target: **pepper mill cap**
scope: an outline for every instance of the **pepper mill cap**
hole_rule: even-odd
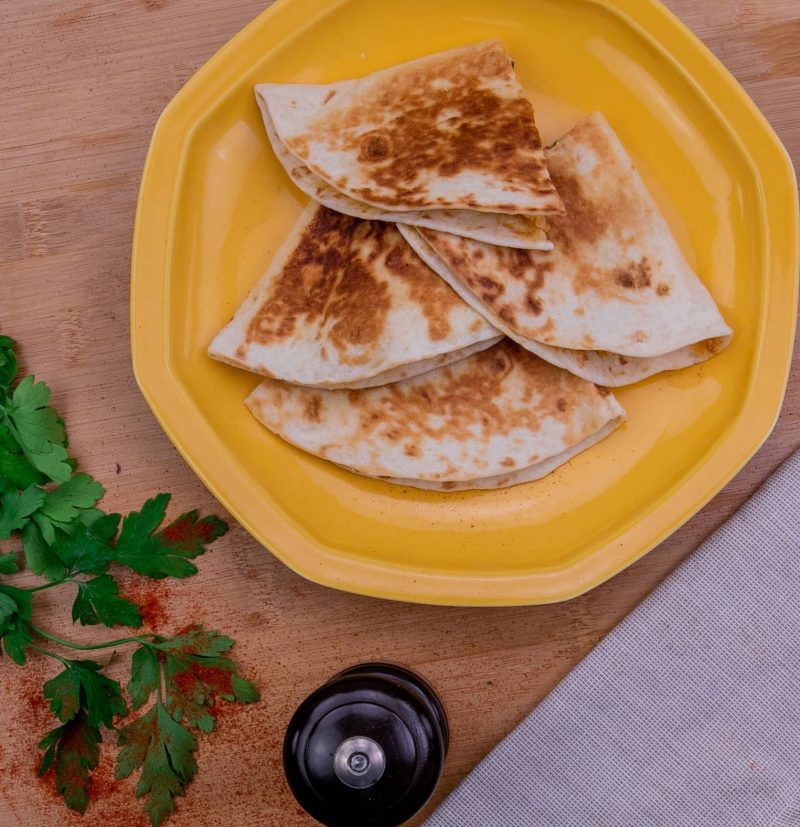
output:
[[[291,719],[284,742],[284,767],[289,785],[298,801],[313,817],[328,827],[395,827],[410,818],[424,806],[438,783],[448,746],[447,722],[442,704],[430,686],[417,675],[401,667],[383,663],[369,663],[348,669],[338,674],[304,700]]]

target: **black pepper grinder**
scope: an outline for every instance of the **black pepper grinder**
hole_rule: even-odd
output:
[[[290,721],[284,743],[284,768],[289,785],[298,801],[311,816],[328,827],[396,827],[410,818],[424,806],[438,783],[448,746],[448,725],[443,706],[432,688],[419,676],[401,667],[384,663],[370,663],[353,667],[339,673],[308,697],[299,707]]]

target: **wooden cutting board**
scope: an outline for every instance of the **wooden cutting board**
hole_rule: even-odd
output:
[[[128,335],[129,253],[138,182],[151,132],[159,113],[186,79],[218,48],[265,7],[262,0],[4,0],[0,5],[0,113],[0,329],[21,342],[22,368],[49,382],[83,467],[107,486],[106,509],[128,511],[159,490],[174,492],[172,514],[192,508],[222,512],[166,439],[136,388],[131,368]],[[490,610],[453,609],[389,603],[339,593],[308,583],[286,569],[236,526],[200,562],[200,574],[188,581],[152,586],[154,620],[165,633],[197,620],[236,638],[235,656],[264,693],[258,706],[224,713],[217,734],[201,738],[198,776],[171,823],[178,827],[299,827],[313,822],[299,810],[284,782],[280,762],[281,739],[291,713],[304,696],[344,666],[374,658],[403,662],[422,672],[440,691],[450,715],[453,739],[444,777],[433,803],[441,799],[507,731],[517,723],[590,648],[737,507],[800,442],[800,364],[796,358],[783,414],[770,440],[727,489],[676,534],[634,566],[586,596],[562,605]],[[669,4],[733,71],[773,123],[796,161],[800,160],[800,4],[795,0],[669,0]],[[92,805],[85,819],[70,815],[35,777],[36,743],[53,722],[34,702],[53,666],[37,659],[23,671],[1,659],[0,674],[0,827],[76,824],[135,827],[146,823],[129,784],[109,785],[109,757],[100,766],[109,795]],[[42,625],[56,629],[68,620],[69,594],[47,593],[37,604]]]

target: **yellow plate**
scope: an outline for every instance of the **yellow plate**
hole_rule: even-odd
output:
[[[167,107],[155,131],[141,185],[132,264],[132,346],[138,383],[167,434],[210,489],[252,535],[299,574],[332,587],[388,598],[446,604],[498,605],[549,602],[575,597],[629,565],[670,534],[720,490],[766,438],[779,412],[791,357],[798,281],[798,217],[796,185],[790,162],[771,128],[729,73],[682,24],[655,0],[337,0],[280,0],[231,41],[194,76]],[[358,477],[294,449],[262,428],[241,403],[258,378],[208,359],[205,348],[261,274],[306,200],[289,182],[265,139],[251,87],[258,81],[325,82],[354,77],[418,56],[487,38],[499,38],[514,57],[521,81],[532,97],[545,141],[551,141],[589,110],[602,109],[627,146],[681,245],[735,331],[732,347],[705,365],[657,377],[618,392],[629,421],[612,436],[541,481],[501,491],[442,494],[406,489]]]

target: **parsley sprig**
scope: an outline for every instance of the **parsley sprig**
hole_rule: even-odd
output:
[[[211,733],[215,724],[215,704],[220,700],[246,704],[259,700],[257,689],[240,675],[228,653],[235,643],[221,633],[193,625],[168,638],[154,633],[133,635],[95,644],[78,644],[37,626],[34,615],[35,594],[48,588],[74,587],[72,620],[83,625],[142,627],[141,607],[121,596],[115,573],[125,567],[149,578],[185,578],[198,572],[193,560],[204,553],[208,545],[227,531],[226,524],[214,516],[200,517],[197,511],[185,513],[163,526],[170,495],[160,493],[126,516],[104,512],[96,507],[105,489],[88,474],[77,472],[77,462],[70,457],[64,423],[51,406],[48,386],[29,375],[15,384],[18,367],[14,340],[0,335],[0,540],[20,538],[22,552],[0,553],[0,577],[12,577],[27,569],[45,582],[24,589],[0,579],[0,652],[23,667],[32,651],[61,663],[62,670],[43,685],[43,695],[59,724],[41,740],[40,776],[52,770],[56,787],[70,809],[83,813],[88,806],[92,771],[97,768],[103,729],[117,734],[117,779],[139,773],[136,790],[154,827],[168,819],[196,772],[197,731]],[[58,652],[113,649],[134,644],[126,700],[119,682],[103,674],[104,667],[94,660],[69,658]],[[117,719],[142,712],[118,728]]]

